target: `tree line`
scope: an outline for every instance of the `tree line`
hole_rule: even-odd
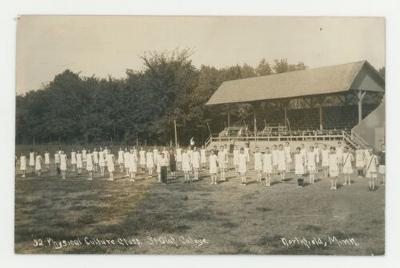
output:
[[[41,88],[16,97],[16,144],[65,143],[83,144],[99,143],[133,144],[137,142],[144,144],[168,144],[174,140],[174,121],[176,122],[179,143],[187,144],[192,136],[198,142],[202,142],[208,137],[210,129],[214,132],[221,130],[226,123],[227,109],[223,106],[208,107],[204,105],[223,81],[305,69],[304,63],[291,64],[285,59],[274,60],[271,64],[263,58],[256,67],[245,64],[221,68],[203,65],[196,69],[190,58],[193,53],[189,49],[169,52],[147,52],[141,58],[145,68],[140,71],[127,69],[125,78],[117,79],[112,77],[100,78],[93,76],[83,76],[79,73],[68,70],[56,75],[53,80]],[[232,120],[246,120],[251,114],[251,106],[239,103],[231,112]]]

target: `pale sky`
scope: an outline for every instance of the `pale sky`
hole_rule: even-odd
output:
[[[110,75],[117,78],[124,77],[126,69],[143,70],[143,63],[139,57],[147,51],[163,51],[177,48],[191,48],[195,52],[191,59],[198,68],[201,64],[219,67],[229,66],[246,63],[255,67],[262,58],[271,62],[275,59],[286,58],[291,63],[302,61],[310,68],[364,60],[368,60],[376,69],[385,65],[385,22],[383,18],[371,17],[350,18],[326,17],[214,17],[122,16],[20,16],[17,26],[16,92],[20,94],[32,89],[37,89],[52,80],[56,74],[68,69],[86,76],[106,77]]]

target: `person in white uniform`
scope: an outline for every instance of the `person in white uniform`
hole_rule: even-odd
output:
[[[184,173],[184,182],[190,182],[191,180],[190,176],[191,166],[190,158],[189,154],[187,150],[184,150],[182,154],[182,169]]]
[[[304,156],[301,152],[301,148],[299,147],[296,148],[296,154],[295,152],[294,156],[295,174],[297,178],[298,186],[296,187],[301,188],[303,188],[304,183],[304,179],[303,177],[305,173],[305,160]]]
[[[233,163],[235,170],[235,171],[239,176],[239,148],[236,144],[233,151]]]
[[[319,147],[319,143],[315,143],[314,146],[314,150],[316,157],[316,173],[318,173],[320,169],[321,155],[321,148]]]
[[[44,163],[47,171],[51,170],[50,169],[50,154],[47,150],[44,155]]]
[[[316,153],[313,146],[310,146],[310,148],[308,152],[306,154],[307,169],[309,174],[309,182],[310,184],[314,184],[315,182],[315,175],[317,171],[316,166],[317,161],[316,160]]]
[[[180,171],[182,170],[182,148],[180,148],[179,144],[176,149],[176,158],[177,166],[177,170]]]
[[[354,158],[353,154],[349,151],[349,147],[345,145],[344,150],[342,157],[343,169],[342,171],[344,176],[345,182],[344,180],[344,185],[351,185],[351,174],[353,174],[353,166]]]
[[[146,152],[143,148],[142,146],[139,152],[139,161],[140,167],[142,172],[145,172],[146,166]]]
[[[82,156],[82,167],[81,169],[85,167],[86,167],[87,157],[87,151],[84,146],[81,152]]]
[[[240,150],[238,158],[239,164],[239,169],[238,167],[239,174],[241,178],[241,184],[246,186],[247,184],[246,171],[247,173],[247,156],[243,147]]]
[[[375,189],[375,184],[377,177],[377,173],[378,159],[376,155],[374,154],[372,149],[368,149],[368,152],[366,156],[366,164],[365,168],[366,172],[366,178],[368,178],[369,182],[369,189],[370,191],[374,191]]]
[[[199,176],[200,162],[200,153],[195,146],[192,153],[192,159],[191,159],[194,175],[194,180],[197,181],[199,180]]]
[[[271,186],[271,179],[273,171],[272,156],[271,152],[269,147],[266,147],[265,152],[263,156],[263,162],[262,160],[263,166],[263,172],[265,173],[266,179],[265,178],[266,182],[265,184],[267,187]]]
[[[332,146],[330,149],[329,158],[329,175],[331,182],[331,190],[337,190],[337,180],[339,173],[339,164],[338,155],[336,151],[336,148]]]
[[[62,179],[66,180],[67,166],[67,155],[63,152],[65,151],[61,151],[60,154],[60,168]]]
[[[36,175],[40,177],[42,168],[42,156],[37,152],[36,151],[35,167],[35,171]]]
[[[304,160],[305,160],[304,167],[304,172],[307,173],[307,151],[305,147],[305,144],[301,144],[300,147],[300,151],[303,156]]]
[[[129,177],[129,163],[130,153],[127,148],[125,148],[124,155],[123,154],[124,165],[124,169],[126,172],[126,177]]]
[[[291,171],[292,159],[292,154],[290,144],[289,142],[286,142],[284,147],[286,163],[286,172],[290,172]]]
[[[134,182],[136,177],[137,170],[138,164],[138,160],[136,154],[131,149],[131,153],[129,155],[129,160],[128,158],[129,164],[129,175],[130,181]]]
[[[277,175],[278,171],[279,158],[278,153],[278,149],[276,144],[274,144],[272,148],[272,154],[273,170],[273,174],[274,176]]]
[[[225,171],[229,170],[228,169],[229,161],[229,149],[227,144],[224,145],[225,161]]]
[[[339,173],[339,175],[342,171],[343,167],[343,146],[341,140],[340,142],[339,140],[338,145],[336,149],[336,152],[338,157]]]
[[[91,150],[89,150],[86,157],[86,170],[87,170],[89,175],[88,180],[92,180],[93,178],[93,171],[94,167],[93,162],[93,154],[89,151]]]
[[[217,184],[217,180],[218,174],[217,176],[218,170],[218,158],[217,154],[215,150],[212,150],[210,155],[209,158],[209,171],[211,179],[211,184]]]
[[[262,182],[262,169],[263,171],[262,162],[262,155],[260,151],[259,152],[259,147],[256,147],[255,150],[254,155],[253,153],[254,159],[254,168],[257,174],[257,178],[259,182]]]
[[[328,148],[326,144],[324,144],[323,149],[321,151],[321,155],[322,161],[321,166],[322,164],[323,175],[326,179],[327,178],[329,174],[329,153],[330,153]]]
[[[31,150],[29,154],[29,162],[30,172],[34,173],[35,167],[35,155],[34,151]]]
[[[54,155],[55,164],[56,168],[57,175],[60,175],[61,174],[60,165],[60,157],[61,151],[57,151]]]
[[[286,160],[286,154],[283,148],[283,145],[281,144],[280,143],[277,155],[278,157],[278,170],[281,178],[281,182],[284,182],[285,178],[285,173],[287,168],[286,165],[287,161]]]
[[[357,172],[357,176],[359,177],[363,177],[364,175],[365,160],[365,156],[364,149],[356,149],[355,154],[355,164]]]
[[[153,154],[151,149],[148,149],[147,153],[146,154],[146,165],[148,172],[149,177],[152,177],[153,173],[154,165]]]
[[[118,163],[120,170],[120,172],[123,172],[124,170],[124,152],[122,148],[123,147],[120,147],[118,153]]]
[[[26,177],[27,161],[26,156],[22,153],[21,152],[20,159],[20,170],[22,173],[22,178],[25,178]]]
[[[93,161],[93,172],[97,172],[98,171],[99,159],[99,154],[96,148],[95,147],[92,153]]]
[[[99,155],[99,164],[101,176],[104,177],[105,173],[106,160],[105,159],[104,150],[101,150],[100,148]]]
[[[247,143],[244,148],[244,153],[246,156],[246,162],[250,162],[250,151],[249,144]]]
[[[82,153],[78,150],[76,154],[76,160],[77,174],[80,175],[82,171],[83,165],[83,157]]]
[[[114,155],[110,153],[107,152],[107,157],[106,161],[107,167],[109,173],[109,177],[108,179],[109,181],[113,181],[114,179],[114,175],[113,177],[114,173],[113,175],[115,169],[114,164]]]
[[[206,168],[207,163],[206,150],[204,145],[203,145],[200,151],[201,164],[201,168],[204,169]]]
[[[220,180],[223,181],[227,180],[226,179],[225,173],[226,163],[226,159],[225,155],[224,146],[220,146],[220,150],[218,152],[218,168],[220,176]]]
[[[76,153],[74,149],[72,149],[71,153],[71,157],[70,161],[72,168],[72,172],[75,172],[77,168],[77,164]]]

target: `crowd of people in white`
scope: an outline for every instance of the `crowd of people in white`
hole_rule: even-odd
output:
[[[383,185],[385,174],[385,150],[383,144],[381,151],[376,154],[372,149],[357,149],[353,151],[339,141],[337,146],[328,147],[325,143],[321,146],[317,143],[307,148],[302,143],[293,153],[289,142],[264,148],[263,152],[258,146],[251,153],[248,144],[242,147],[235,145],[230,149],[227,144],[207,151],[204,146],[200,149],[193,146],[185,148],[160,148],[156,147],[147,149],[141,148],[137,151],[136,147],[121,149],[114,155],[108,147],[90,150],[72,150],[68,155],[61,148],[54,153],[54,165],[58,175],[63,179],[72,176],[80,176],[84,171],[88,176],[88,180],[93,180],[95,174],[104,177],[108,173],[108,180],[113,181],[115,172],[119,171],[124,177],[128,177],[130,181],[134,181],[138,172],[152,178],[155,170],[159,182],[168,183],[168,171],[171,178],[176,179],[176,171],[183,172],[183,179],[185,183],[198,181],[200,171],[208,169],[212,184],[217,184],[221,181],[226,181],[226,172],[233,167],[243,186],[247,184],[248,171],[254,170],[260,184],[265,178],[265,186],[271,186],[271,180],[278,177],[280,182],[285,182],[288,173],[294,172],[298,182],[297,187],[301,189],[304,185],[304,179],[308,178],[309,184],[315,184],[318,174],[323,178],[331,178],[331,190],[336,190],[338,177],[343,176],[344,181],[343,185],[351,185],[351,175],[356,170],[358,176],[369,178],[369,190],[375,190],[375,185],[379,173]],[[31,151],[27,157],[23,152],[17,160],[23,179],[30,173],[40,177],[43,171],[50,171],[51,157],[49,152],[45,152],[43,156],[38,152]]]

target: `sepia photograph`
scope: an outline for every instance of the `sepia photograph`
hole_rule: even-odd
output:
[[[268,255],[320,255],[385,256],[385,107],[386,29],[384,17],[216,16],[20,15],[16,20],[15,161],[14,251],[18,254],[57,254]]]

